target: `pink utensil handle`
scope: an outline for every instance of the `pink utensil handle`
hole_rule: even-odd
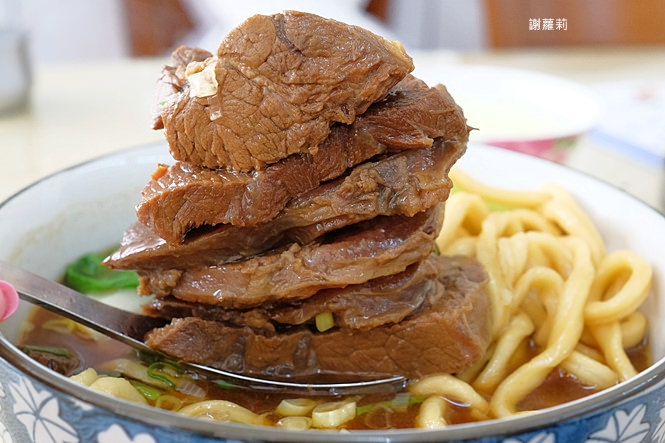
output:
[[[4,321],[15,312],[18,307],[19,302],[19,298],[17,292],[13,286],[9,283],[3,280],[0,280],[0,321]]]

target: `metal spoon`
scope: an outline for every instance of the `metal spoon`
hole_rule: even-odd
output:
[[[155,353],[156,351],[147,346],[143,341],[146,333],[152,329],[161,327],[170,322],[166,319],[142,315],[119,309],[93,299],[58,283],[22,269],[0,260],[0,279],[7,281],[15,288],[20,298],[82,324],[139,350]],[[221,379],[239,387],[269,391],[289,392],[305,395],[340,395],[364,393],[378,393],[395,392],[403,389],[407,381],[405,377],[397,375],[384,378],[366,380],[317,383],[303,383],[295,381],[258,378],[231,372],[191,362],[178,361],[179,365],[185,369],[201,374],[212,380]],[[338,378],[343,379],[344,375],[340,374]]]

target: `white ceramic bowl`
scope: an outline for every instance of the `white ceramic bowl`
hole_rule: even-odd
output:
[[[491,442],[618,442],[665,441],[665,253],[665,216],[613,187],[554,163],[502,149],[471,144],[459,164],[468,172],[492,184],[517,188],[534,188],[545,182],[560,182],[573,192],[601,229],[609,249],[628,248],[635,250],[652,263],[655,272],[653,290],[645,306],[650,325],[651,349],[656,363],[635,378],[604,391],[574,402],[516,418],[453,426],[437,431],[403,430],[342,433],[326,431],[299,432],[199,420],[110,398],[74,383],[28,358],[12,344],[19,324],[29,307],[22,303],[17,313],[0,326],[0,442],[126,442],[299,441],[303,442],[362,441],[448,441],[457,440]],[[64,264],[83,254],[117,243],[126,227],[135,220],[134,205],[157,162],[171,162],[166,145],[158,143],[112,154],[51,175],[21,191],[0,205],[0,257],[49,278],[56,278],[63,273]]]

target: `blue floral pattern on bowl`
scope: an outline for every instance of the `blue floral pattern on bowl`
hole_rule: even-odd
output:
[[[224,442],[235,443],[241,440],[206,437],[183,430],[152,427],[148,424],[131,420],[72,397],[64,395],[21,373],[3,360],[0,360],[0,370],[4,375],[0,385],[0,443],[67,443],[90,442],[109,443],[208,442]],[[639,398],[610,407],[590,415],[557,424],[551,428],[509,437],[500,436],[467,441],[490,443],[564,443],[575,442],[598,443],[616,443],[665,442],[665,382],[660,382],[643,393]]]
[[[5,374],[0,383],[0,443],[75,443],[82,442],[117,443],[140,443],[181,442],[185,441],[205,443],[225,441],[230,443],[239,442],[238,440],[212,439],[195,435],[185,431],[162,428],[156,429],[147,424],[134,422],[103,409],[60,393],[22,374],[3,360],[0,360],[0,373]]]

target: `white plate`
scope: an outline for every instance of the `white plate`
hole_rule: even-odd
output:
[[[587,131],[597,124],[600,118],[600,105],[593,93],[583,86],[561,78],[537,72],[508,68],[477,65],[449,65],[433,68],[415,69],[414,74],[431,85],[443,83],[460,106],[464,109],[469,125],[479,129],[471,134],[471,140],[492,144],[510,142],[522,142],[544,140],[554,140],[579,135]]]

